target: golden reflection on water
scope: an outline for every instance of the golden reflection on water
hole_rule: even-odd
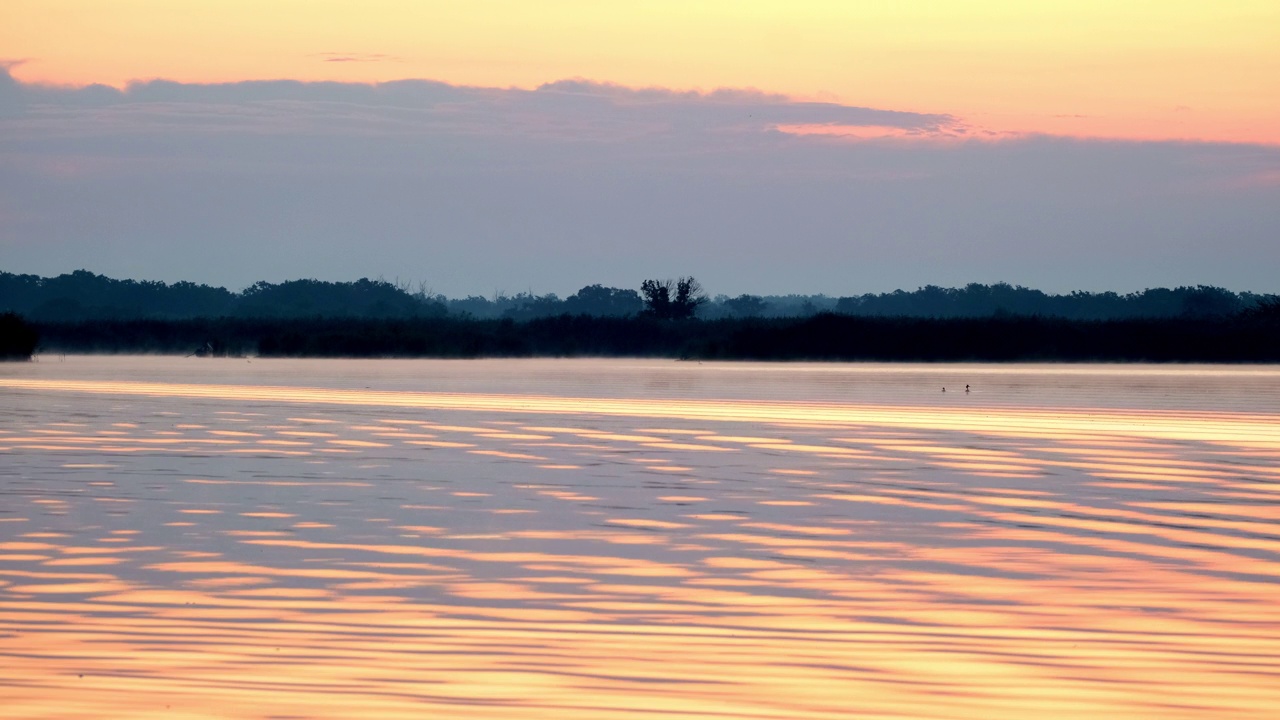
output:
[[[0,716],[624,718],[777,718],[1276,717],[1280,706],[1280,422],[1268,413],[1211,410],[924,406],[739,400],[566,397],[0,377],[7,412],[0,421],[0,494]]]

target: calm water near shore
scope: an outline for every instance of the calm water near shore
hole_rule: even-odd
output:
[[[743,718],[1275,718],[1280,711],[1280,366],[707,364],[640,360],[289,360],[47,356],[0,369],[0,717]]]

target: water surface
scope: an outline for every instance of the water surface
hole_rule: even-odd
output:
[[[632,360],[390,361],[49,357],[0,369],[0,716],[11,717],[934,718],[1103,717],[1269,718],[1280,710],[1280,369],[1273,367],[708,364]]]

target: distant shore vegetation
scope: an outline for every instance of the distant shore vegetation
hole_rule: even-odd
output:
[[[1280,297],[1203,286],[1155,289],[1129,294],[1077,292],[1059,296],[1007,284],[937,287],[835,298],[823,295],[707,295],[694,278],[641,281],[639,290],[589,285],[568,297],[527,293],[452,298],[387,280],[259,282],[238,293],[207,285],[121,280],[81,271],[50,278],[0,272],[0,305],[5,353],[30,339],[19,327],[38,335],[39,351],[333,357],[442,357],[637,356],[700,359],[802,360],[1280,362]]]
[[[255,318],[349,317],[378,318],[440,317],[527,320],[565,315],[624,317],[643,314],[656,301],[663,308],[676,307],[676,316],[712,320],[731,318],[799,318],[825,313],[872,317],[974,318],[1008,315],[1049,317],[1084,320],[1231,316],[1278,297],[1206,286],[1149,289],[1134,293],[1086,292],[1052,295],[1038,290],[1006,284],[970,284],[958,289],[927,286],[911,291],[833,297],[825,295],[707,295],[693,278],[642,281],[637,289],[588,285],[568,297],[527,292],[448,298],[423,285],[364,279],[346,283],[305,279],[276,283],[258,282],[239,292],[196,283],[120,280],[82,270],[53,277],[0,272],[0,312],[14,312],[37,322],[69,322],[97,319],[175,319],[232,317]]]
[[[29,323],[16,313],[10,312],[0,313],[0,361],[26,360],[31,358],[38,345],[39,339],[38,331]]]

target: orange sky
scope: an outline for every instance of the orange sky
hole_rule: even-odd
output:
[[[529,87],[568,77],[687,89],[742,87],[871,107],[957,115],[975,127],[1004,132],[1038,132],[1097,137],[1280,143],[1280,3],[1270,0],[1131,2],[1096,0],[1050,3],[984,1],[891,3],[807,0],[784,2],[653,0],[622,5],[594,0],[477,0],[466,3],[378,0],[355,3],[333,0],[7,0],[0,12],[0,59],[20,63],[11,70],[21,80],[67,84],[112,83],[160,77],[192,82],[274,79],[369,81],[422,77],[464,84]]]

